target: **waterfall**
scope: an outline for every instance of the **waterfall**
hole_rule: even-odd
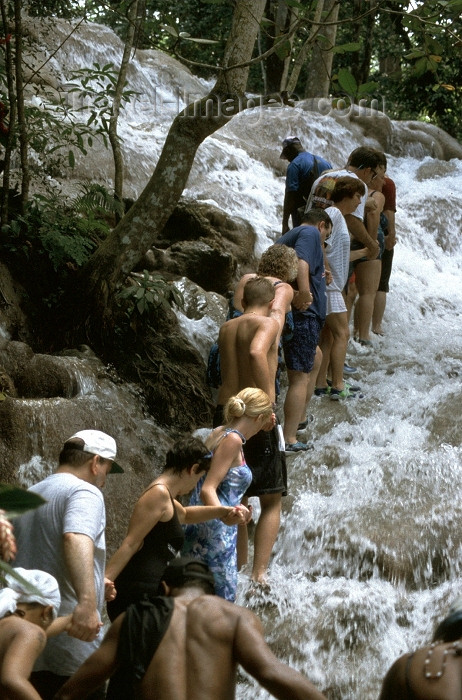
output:
[[[387,137],[388,172],[397,185],[397,243],[382,337],[374,337],[374,350],[349,343],[348,358],[359,370],[358,379],[365,397],[342,403],[313,398],[309,409],[314,415],[309,437],[315,444],[315,451],[288,458],[289,494],[284,500],[282,524],[270,573],[271,592],[259,597],[249,593],[246,571],[240,574],[239,602],[253,607],[262,618],[268,639],[278,656],[307,674],[332,700],[372,700],[378,697],[381,680],[395,657],[430,640],[434,627],[460,592],[462,491],[461,417],[462,385],[462,160],[437,160],[431,143],[405,126],[387,121],[388,137],[383,128],[383,118],[373,114],[359,123],[311,111],[302,103],[294,107],[258,106],[237,116],[200,146],[185,194],[198,200],[212,202],[228,213],[247,219],[256,229],[258,254],[280,235],[285,165],[278,157],[284,137],[297,133],[306,149],[326,157],[336,167],[343,166],[350,151],[360,144],[381,147]],[[185,93],[206,93],[208,87],[171,59],[161,59],[158,51],[138,52],[128,80],[140,96],[123,110],[120,131],[124,144],[127,196],[137,196],[152,172],[166,134]],[[118,60],[122,46],[109,30],[87,25],[52,60],[56,84],[65,85],[67,68]],[[218,328],[219,314],[211,315],[205,302],[194,315],[180,314],[182,328],[205,353]],[[112,176],[111,155],[100,145],[77,163],[73,179],[89,174],[109,183]],[[268,694],[242,673],[237,695],[240,700],[268,698]],[[51,48],[62,40],[67,24],[59,21]],[[92,384],[80,379],[82,400],[92,397]],[[105,493],[110,510],[116,509],[117,489]],[[28,469],[36,475],[39,458],[36,453]],[[73,191],[71,178],[62,182],[65,191]],[[123,412],[119,411],[120,429],[124,432]],[[37,22],[36,35],[46,36]],[[132,415],[126,417],[134,433]]]

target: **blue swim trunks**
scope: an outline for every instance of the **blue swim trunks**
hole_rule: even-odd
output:
[[[293,313],[294,327],[293,335],[291,339],[283,343],[284,356],[287,369],[307,373],[311,372],[313,368],[315,356],[320,334],[323,324],[319,317],[312,314],[305,314]]]

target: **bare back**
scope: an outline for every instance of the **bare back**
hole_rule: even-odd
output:
[[[273,402],[275,398],[275,378],[277,367],[277,342],[279,325],[275,319],[270,317],[246,312],[244,315],[226,322],[220,329],[219,342],[222,383],[218,395],[218,403],[224,405],[228,399],[246,387],[257,387],[266,392]]]
[[[236,606],[215,596],[202,596],[191,602],[176,598],[174,611],[167,631],[141,683],[140,694],[142,700],[232,700],[235,696],[236,672],[237,664],[233,657],[233,641],[239,614]]]
[[[46,642],[46,633],[35,624],[12,615],[0,620],[0,698],[7,698],[20,690],[25,694],[20,696],[33,700],[39,700],[40,696],[29,683],[28,679],[38,656],[44,649]]]
[[[172,614],[163,617],[163,622],[156,616],[152,617],[152,630],[143,620],[143,634],[131,625],[131,647],[135,651],[138,637],[160,639],[142,679],[135,687],[131,696],[137,700],[235,700],[236,674],[238,664],[254,677],[271,695],[281,700],[326,700],[325,696],[303,675],[277,659],[264,640],[261,622],[251,611],[216,596],[202,594],[202,588],[184,588],[175,596]],[[56,700],[80,700],[85,697],[116,671],[118,664],[118,649],[125,612],[112,625],[100,646],[58,692]],[[121,697],[116,693],[125,690],[116,685],[114,696],[108,688],[108,697]],[[140,649],[141,655],[137,662],[144,664],[144,652]],[[131,669],[134,662],[129,660]]]
[[[429,646],[419,650],[412,654],[401,657],[391,667],[384,680],[380,700],[397,700],[411,698],[415,700],[462,700],[462,656],[455,652],[452,643],[440,644],[434,648]],[[429,673],[431,677],[426,679],[425,673]],[[459,651],[462,652],[462,643]],[[439,672],[442,676],[436,676]]]
[[[197,594],[192,600],[182,596],[175,598],[175,606],[169,627],[151,662],[140,686],[140,700],[234,700],[236,687],[236,672],[239,664],[275,697],[281,700],[326,700],[325,696],[314,687],[307,678],[277,659],[264,640],[261,622],[251,611],[216,596]]]

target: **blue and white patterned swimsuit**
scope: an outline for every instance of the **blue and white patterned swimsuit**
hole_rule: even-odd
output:
[[[195,557],[206,562],[213,573],[215,578],[215,593],[231,602],[235,602],[237,583],[237,525],[227,526],[219,518],[202,523],[185,526],[185,543],[182,551],[183,555]],[[229,506],[235,506],[240,504],[243,496],[252,480],[252,474],[242,454],[242,465],[229,469],[226,476],[217,488],[217,495],[222,505]],[[205,475],[198,483],[190,498],[189,505],[204,505],[200,498],[200,494]],[[237,433],[245,445],[245,438],[239,431],[232,429],[226,429],[219,442],[231,433]]]

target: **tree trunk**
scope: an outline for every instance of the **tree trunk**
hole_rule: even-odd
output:
[[[336,41],[337,27],[336,23],[338,19],[340,4],[337,0],[325,0],[324,7],[328,17],[327,24],[323,27],[322,32],[327,41],[320,43],[318,39],[314,45],[312,51],[311,59],[308,64],[308,71],[305,89],[305,98],[324,97],[328,97],[332,73],[333,55],[332,49],[335,45]]]
[[[249,68],[246,64],[251,58],[266,0],[236,0],[230,34],[225,48],[222,66],[215,86],[207,97],[185,108],[173,121],[157,165],[153,174],[137,201],[93,255],[82,271],[81,282],[81,293],[87,303],[81,305],[82,322],[89,323],[103,343],[107,325],[111,325],[111,305],[116,304],[115,293],[148,249],[156,240],[174,209],[185,187],[198,147],[206,138],[224,125],[235,114],[243,108],[242,100],[247,83]]]
[[[114,94],[112,109],[112,114],[109,123],[109,138],[113,152],[114,162],[114,196],[118,201],[122,201],[123,197],[123,169],[124,165],[122,152],[119,138],[117,132],[118,119],[119,117],[123,91],[125,86],[129,62],[135,34],[138,5],[137,1],[133,0],[128,13],[128,24],[127,35],[124,46],[124,50]],[[117,216],[117,221],[121,218]]]
[[[9,200],[10,178],[11,158],[14,145],[14,136],[16,121],[16,98],[14,86],[14,62],[12,54],[9,26],[9,20],[7,6],[3,0],[0,3],[1,14],[5,35],[5,67],[7,83],[9,106],[9,120],[8,132],[6,136],[3,176],[3,189],[1,197],[1,226],[7,224],[9,219]]]
[[[375,9],[375,11],[369,14],[366,20],[365,27],[364,50],[363,59],[359,69],[358,80],[358,84],[363,84],[367,82],[369,78],[370,68],[374,37],[374,32],[377,10],[377,0],[370,0],[371,9]]]
[[[313,21],[313,25],[309,35],[300,50],[293,63],[293,67],[285,88],[289,94],[289,95],[295,91],[299,76],[302,68],[306,61],[316,37],[320,30],[320,26],[319,26],[324,8],[324,0],[318,0]]]
[[[264,92],[271,93],[277,93],[284,89],[286,79],[287,67],[290,60],[290,54],[285,57],[281,57],[277,52],[273,52],[266,60],[267,85]],[[295,11],[287,6],[284,0],[278,0],[277,4],[270,2],[268,4],[268,13],[274,23],[274,35],[272,45],[281,38],[281,36],[290,32],[291,25],[295,21],[296,15]],[[292,46],[292,40],[287,40]]]
[[[21,169],[21,197],[20,204],[22,212],[29,196],[30,174],[28,159],[28,135],[25,115],[24,100],[24,86],[22,66],[22,21],[21,16],[22,4],[22,0],[15,0],[15,68],[17,108]]]

